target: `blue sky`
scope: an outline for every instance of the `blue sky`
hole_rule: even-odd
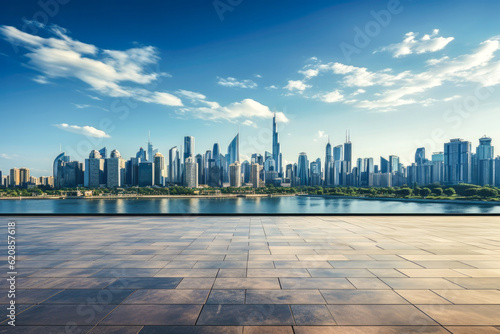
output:
[[[245,156],[271,149],[271,119],[274,109],[278,111],[281,144],[285,161],[295,162],[299,152],[307,151],[309,159],[324,158],[324,148],[329,135],[333,145],[343,144],[346,129],[350,129],[354,157],[378,157],[396,153],[407,164],[418,146],[426,146],[428,152],[442,150],[442,143],[457,136],[471,141],[477,147],[479,137],[485,134],[493,138],[493,145],[499,143],[500,99],[500,1],[423,1],[278,1],[223,0],[217,1],[111,1],[106,3],[51,0],[45,8],[36,1],[8,2],[0,14],[0,111],[3,125],[0,135],[0,168],[4,173],[12,167],[30,167],[33,175],[50,175],[52,162],[61,147],[75,159],[83,160],[93,148],[118,149],[127,159],[146,143],[149,130],[154,144],[165,156],[171,146],[180,146],[185,135],[195,136],[197,153],[204,152],[218,142],[225,153],[226,147],[240,127],[241,153]]]

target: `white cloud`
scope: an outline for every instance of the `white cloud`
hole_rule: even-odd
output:
[[[306,89],[311,87],[311,86],[306,84],[302,81],[300,80],[289,80],[287,85],[284,88],[290,91],[297,91],[302,92]]]
[[[32,80],[40,84],[46,84],[50,83],[45,76],[39,75],[35,77]]]
[[[87,95],[88,97],[94,100],[100,100],[98,101],[102,100],[102,99],[96,96],[91,95]]]
[[[257,127],[256,123],[250,120],[246,120],[241,124],[243,125],[253,127]]]
[[[270,109],[270,108],[252,99],[245,99],[240,102],[235,102],[223,107],[219,103],[203,100],[198,101],[205,103],[207,107],[187,107],[179,109],[180,113],[184,114],[188,113],[194,117],[204,119],[208,119],[212,120],[223,119],[230,121],[234,121],[237,119],[244,118],[247,120],[250,118],[258,118],[271,119],[274,114]],[[283,112],[276,112],[277,120],[284,123],[289,121]]]
[[[342,94],[339,90],[334,90],[334,91],[324,94],[319,94],[314,96],[314,97],[319,99],[324,102],[329,103],[331,103],[340,102],[344,100],[344,96]]]
[[[203,100],[207,97],[206,96],[200,93],[186,90],[184,90],[181,89],[177,91],[177,93],[189,98],[193,100]]]
[[[254,81],[250,80],[242,80],[240,81],[235,78],[231,77],[224,78],[220,77],[216,77],[219,79],[218,84],[222,86],[229,87],[250,88],[255,88],[258,86],[257,85]]]
[[[13,158],[13,157],[7,154],[3,153],[1,155],[0,153],[0,158],[6,159],[8,160],[12,160]]]
[[[328,136],[325,131],[321,130],[318,130],[317,134],[315,135],[314,140],[316,142],[326,138],[328,138]]]
[[[271,85],[264,88],[267,90],[274,90],[279,88],[275,85]]]
[[[317,69],[306,69],[308,70],[300,71],[298,72],[301,73],[306,77],[304,78],[309,79],[318,76],[319,72],[319,70]]]
[[[262,78],[262,75],[258,74],[253,75],[257,78]]]
[[[83,126],[71,125],[64,123],[60,123],[62,124],[55,124],[54,126],[65,131],[83,135],[89,137],[104,138],[108,138],[111,136],[110,135],[101,130],[99,130],[91,126]]]
[[[344,87],[356,89],[341,101],[347,104],[352,104],[359,108],[382,111],[389,111],[394,110],[398,107],[413,104],[429,105],[438,101],[446,102],[446,98],[431,97],[424,95],[431,89],[449,83],[455,85],[469,83],[478,83],[483,86],[491,86],[500,84],[500,61],[497,54],[500,49],[500,36],[495,36],[481,43],[477,49],[469,53],[452,58],[447,56],[427,61],[423,71],[417,72],[408,70],[396,73],[391,69],[386,69],[375,71],[371,71],[364,67],[360,67],[334,62],[324,64],[318,61],[314,64],[307,65],[307,67],[316,69],[320,72],[332,73],[341,77],[339,83]],[[312,96],[327,102],[336,102],[340,100],[340,90],[336,89],[339,93],[334,93],[328,96],[322,93]],[[370,95],[366,94],[365,87],[374,87],[373,90],[379,89]],[[358,101],[352,98],[362,93],[365,99]]]
[[[110,111],[107,109],[99,106],[88,104],[82,104],[72,103],[77,109],[81,109],[92,108],[100,109],[106,111]]]
[[[77,41],[69,37],[67,31],[60,27],[52,26],[48,29],[55,37],[45,38],[29,34],[10,26],[0,26],[0,34],[7,40],[28,50],[25,55],[29,60],[27,65],[43,74],[36,78],[38,83],[46,83],[48,79],[63,78],[75,78],[89,85],[92,90],[106,96],[115,97],[128,97],[141,101],[171,106],[181,106],[182,102],[179,98],[165,92],[152,91],[137,88],[137,85],[153,84],[161,77],[168,74],[157,71],[151,71],[148,67],[157,65],[159,59],[156,48],[150,46],[134,48],[123,51],[100,49],[95,46]]]
[[[454,40],[454,37],[444,37],[438,36],[439,32],[439,29],[434,29],[431,34],[427,34],[418,39],[418,33],[410,32],[407,33],[405,38],[402,42],[389,45],[390,46],[382,47],[374,52],[383,51],[387,51],[392,53],[395,58],[401,57],[415,53],[416,54],[420,54],[439,51],[446,47],[450,42]]]

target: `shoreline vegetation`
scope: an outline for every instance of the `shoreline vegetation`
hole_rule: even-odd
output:
[[[212,199],[223,198],[256,198],[286,196],[301,196],[331,198],[414,202],[500,205],[500,189],[488,186],[483,187],[469,184],[460,184],[444,188],[438,184],[433,184],[425,187],[419,187],[415,184],[412,188],[405,186],[399,187],[373,188],[309,186],[305,187],[277,187],[269,186],[258,188],[243,187],[239,188],[228,187],[224,188],[200,188],[194,189],[177,186],[161,188],[157,187],[149,187],[145,188],[137,187],[111,189],[105,188],[88,189],[84,188],[71,188],[56,190],[46,187],[37,187],[29,189],[13,188],[0,188],[0,200],[53,199],[107,199],[111,200],[122,199],[154,199],[165,198],[169,199],[184,198]]]

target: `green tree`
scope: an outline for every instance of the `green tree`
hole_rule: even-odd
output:
[[[447,187],[444,191],[444,193],[448,196],[452,196],[456,194],[454,193],[456,193],[454,188],[450,187],[448,189]]]
[[[493,197],[497,197],[498,196],[498,192],[495,189],[487,187],[482,187],[477,191],[477,195],[481,196],[483,198]]]
[[[438,187],[439,188],[435,188],[432,190],[432,194],[433,193],[438,196],[441,196],[443,193],[443,189]]]
[[[396,191],[396,195],[399,197],[407,197],[411,195],[412,193],[412,189],[405,187],[406,188],[402,188]]]
[[[420,191],[420,196],[425,197],[429,196],[431,194],[431,190],[428,188],[422,188]]]

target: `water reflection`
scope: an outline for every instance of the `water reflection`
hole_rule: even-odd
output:
[[[376,200],[367,200],[339,198],[299,197],[290,197],[220,198],[157,198],[147,199],[143,198],[101,199],[27,200],[0,200],[0,213],[59,213],[66,214],[89,213],[133,213],[137,214],[146,213],[168,213],[183,214],[210,213],[214,214],[223,213],[255,213],[259,214],[276,213],[302,213],[307,214],[326,213],[330,214],[341,213],[408,213],[412,214],[425,213],[500,213],[500,205],[470,204],[407,202]]]

